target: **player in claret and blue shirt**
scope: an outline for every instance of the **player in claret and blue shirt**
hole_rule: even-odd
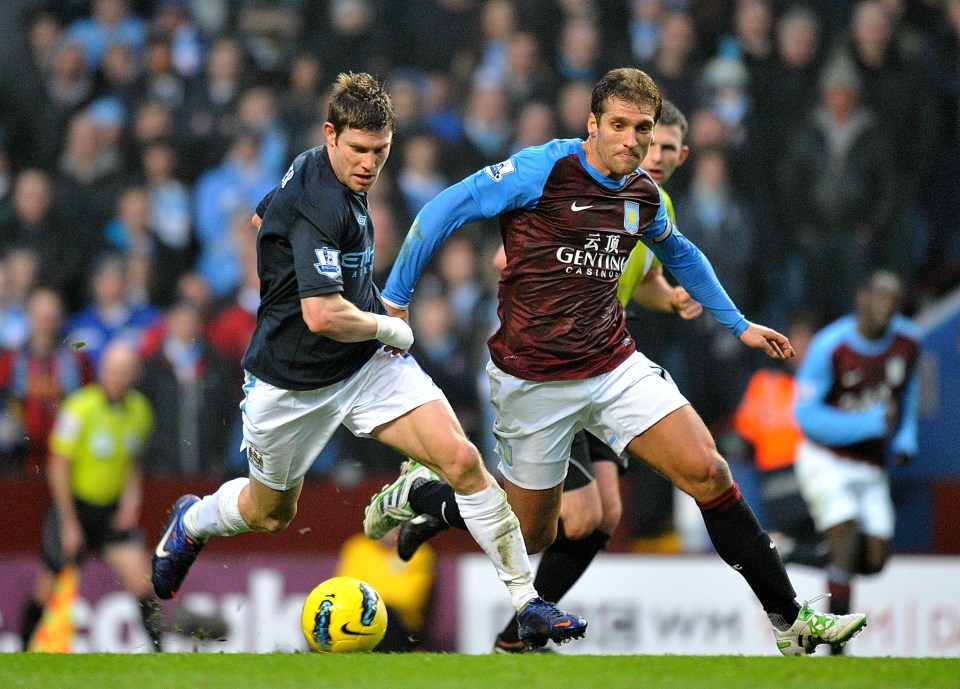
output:
[[[558,140],[524,150],[505,161],[487,167],[444,191],[422,209],[408,235],[382,295],[390,314],[405,318],[415,282],[437,248],[452,231],[468,223],[498,216],[507,260],[499,285],[500,328],[489,340],[491,360],[488,366],[500,464],[509,500],[520,521],[528,547],[536,552],[550,544],[556,534],[562,487],[574,434],[583,428],[605,441],[615,452],[643,460],[697,500],[717,553],[746,579],[771,619],[779,650],[785,654],[807,654],[820,644],[843,645],[866,625],[865,615],[834,616],[799,605],[778,553],[740,493],[707,428],[664,370],[635,350],[616,291],[630,251],[642,240],[696,300],[743,342],[777,360],[794,355],[788,339],[779,333],[746,320],[724,291],[704,255],[678,231],[668,217],[656,182],[638,167],[650,145],[663,100],[654,82],[641,70],[626,68],[609,71],[593,88],[587,140]],[[367,509],[364,529],[370,537],[399,521],[424,513],[443,518],[448,496],[433,482],[405,471],[395,483],[374,497]]]
[[[796,377],[798,393],[795,414],[805,438],[798,448],[795,470],[818,531],[824,535],[829,547],[828,585],[831,596],[831,613],[846,614],[850,609],[851,580],[855,575],[879,573],[887,559],[895,522],[887,468],[891,456],[901,466],[910,462],[917,450],[918,404],[918,335],[912,321],[897,313],[903,287],[895,274],[877,270],[858,291],[855,313],[841,318],[820,331],[812,341]]]

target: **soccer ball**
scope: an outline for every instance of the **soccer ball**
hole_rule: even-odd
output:
[[[355,578],[347,577],[334,577],[319,584],[307,597],[303,607],[301,619],[303,633],[309,645],[314,651],[336,653],[365,652],[373,650],[384,637],[387,627],[387,611],[382,599],[372,586]]]

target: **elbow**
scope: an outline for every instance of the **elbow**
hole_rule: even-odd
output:
[[[303,315],[304,321],[310,331],[315,334],[326,335],[330,335],[334,330],[335,325],[333,320],[327,314],[309,314],[305,312]]]

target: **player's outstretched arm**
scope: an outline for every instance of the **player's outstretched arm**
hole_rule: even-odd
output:
[[[761,325],[750,323],[746,330],[739,336],[740,340],[749,347],[762,350],[767,356],[773,359],[782,359],[791,358],[796,355],[787,337],[776,331]]]
[[[339,342],[358,342],[376,339],[391,347],[404,351],[412,345],[414,340],[412,331],[404,319],[362,311],[338,293],[302,298],[301,305],[304,320],[311,332],[323,335]]]
[[[661,265],[656,265],[647,272],[640,284],[634,290],[631,298],[644,308],[651,310],[675,313],[685,320],[690,320],[696,318],[702,314],[703,308],[701,304],[692,298],[684,288],[679,286],[675,287],[671,286],[664,277]]]

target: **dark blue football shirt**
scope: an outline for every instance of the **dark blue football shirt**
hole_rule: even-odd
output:
[[[364,365],[382,344],[376,340],[353,343],[343,343],[309,331],[302,315],[300,299],[339,292],[362,311],[386,314],[373,280],[374,230],[365,194],[354,192],[336,178],[325,145],[303,152],[295,159],[278,186],[260,204],[258,211],[262,221],[257,240],[258,268],[261,298],[255,330],[242,361],[243,367],[253,375],[277,387],[292,390],[309,390],[327,386],[346,379]]]

